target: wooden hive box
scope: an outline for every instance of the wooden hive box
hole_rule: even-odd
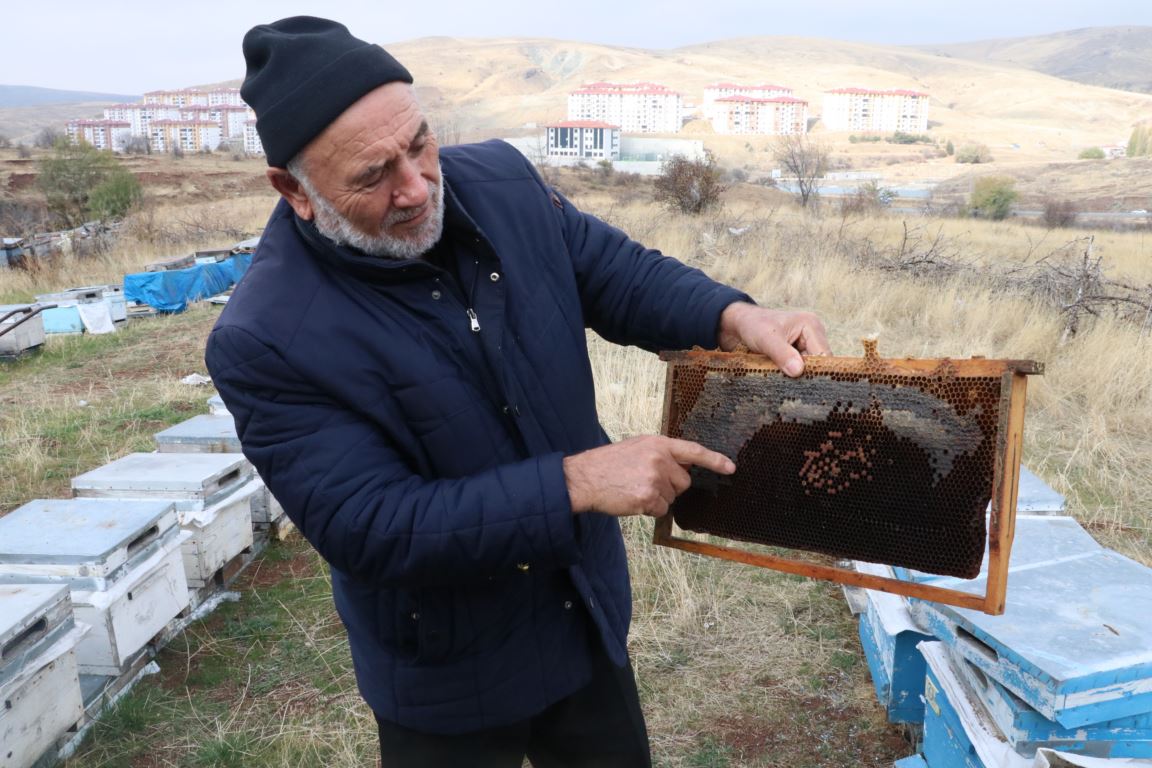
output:
[[[691,486],[656,524],[655,543],[798,574],[969,607],[995,614],[1003,610],[1017,494],[1027,376],[1043,369],[1032,361],[971,359],[893,360],[879,358],[874,342],[866,342],[863,358],[807,357],[804,375],[790,379],[763,355],[698,351],[661,354],[669,366],[662,433],[698,442],[733,459],[738,470],[728,478],[694,468]],[[856,571],[803,553],[894,565],[969,578],[979,573],[987,551],[987,589],[982,595]],[[720,545],[710,538],[678,536],[673,528],[757,546]]]
[[[253,543],[252,498],[261,490],[250,486],[254,475],[253,467],[240,453],[135,453],[72,479],[73,492],[79,497],[106,498],[112,497],[169,500],[175,504],[179,525],[191,535],[182,546],[189,588],[198,589],[212,582],[221,567],[251,548]]]
[[[60,740],[82,720],[84,714],[75,649],[88,628],[74,622],[68,586],[59,584],[0,584],[0,766],[7,768],[28,768],[57,746]]]
[[[180,549],[188,535],[179,529],[172,502],[79,499],[31,501],[0,519],[0,583],[67,584],[76,619],[92,628],[76,647],[80,673],[96,675],[119,675],[148,642],[188,606],[188,591]]]

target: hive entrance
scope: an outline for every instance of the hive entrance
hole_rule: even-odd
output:
[[[989,584],[1005,575],[992,576],[992,559],[1006,564],[1011,538],[1022,426],[1025,373],[1040,373],[1040,366],[1029,361],[953,360],[883,360],[877,355],[874,342],[867,342],[864,358],[808,358],[804,376],[791,380],[760,355],[695,351],[661,355],[669,364],[663,433],[700,443],[735,460],[737,473],[726,477],[695,469],[692,488],[679,497],[657,528],[656,542],[778,568],[783,558],[682,540],[672,536],[672,521],[681,529],[743,542],[894,565],[964,578],[978,576],[986,547],[990,554]],[[841,581],[858,581],[856,572],[822,565],[803,570],[802,561],[786,560],[796,565],[780,569]],[[988,593],[979,608],[994,611]],[[900,586],[872,584],[888,591],[904,591]]]

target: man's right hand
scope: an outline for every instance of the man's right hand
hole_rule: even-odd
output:
[[[735,472],[735,464],[724,455],[710,450],[694,442],[655,435],[636,437],[566,457],[563,466],[573,513],[594,511],[615,516],[647,515],[658,518],[666,514],[672,501],[691,486],[688,467],[697,466],[725,475]]]

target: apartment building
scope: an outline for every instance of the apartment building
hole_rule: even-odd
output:
[[[659,84],[647,82],[621,83],[598,82],[585,85],[568,95],[568,121],[591,121],[619,127],[621,131],[631,133],[678,133],[682,124],[683,101],[681,94]]]
[[[860,88],[840,88],[825,93],[822,118],[827,131],[841,131],[889,133],[899,131],[909,133],[922,133],[928,130],[929,94],[910,90],[875,90]]]
[[[721,99],[736,96],[744,96],[757,99],[769,99],[786,96],[794,96],[793,90],[786,86],[770,84],[742,84],[730,82],[717,82],[705,86],[701,106],[702,116],[712,123],[717,114],[716,102]]]
[[[621,130],[619,126],[602,122],[583,120],[572,120],[546,126],[547,134],[547,157],[552,158],[566,158],[597,161],[619,159]]]
[[[221,88],[207,91],[193,88],[184,89],[151,91],[143,95],[143,104],[160,104],[179,107],[204,106],[208,107],[221,106],[245,106],[245,102],[241,98],[239,89],[233,88]]]
[[[807,132],[808,110],[808,101],[784,95],[767,98],[759,98],[743,95],[732,95],[716,99],[711,106],[712,117],[711,121],[714,131],[719,134],[739,134],[780,135],[803,134]]]
[[[219,123],[209,121],[187,120],[158,120],[151,123],[148,138],[153,151],[162,153],[178,150],[188,152],[211,151],[217,149],[223,139]]]
[[[132,136],[131,124],[127,121],[108,119],[102,120],[75,120],[68,123],[66,127],[66,133],[70,141],[74,144],[83,141],[98,149],[116,152],[123,151],[125,144]]]

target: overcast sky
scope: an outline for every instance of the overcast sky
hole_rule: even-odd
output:
[[[202,0],[186,3],[148,3],[125,0],[5,0],[0,48],[0,84],[128,94],[242,78],[244,69],[239,41],[250,26],[297,14],[323,15],[346,23],[357,36],[384,44],[437,35],[464,37],[535,36],[647,48],[668,48],[726,38],[759,35],[794,35],[890,44],[943,43],[1041,34],[1089,26],[1152,25],[1152,3],[1147,0],[1100,0],[1070,3],[1059,0],[966,0],[948,4],[919,0],[819,0],[815,2],[769,2],[765,0],[665,0],[659,3],[637,3],[626,0],[578,0],[567,2],[515,0],[442,0],[438,2],[343,0],[306,3],[293,0]]]

